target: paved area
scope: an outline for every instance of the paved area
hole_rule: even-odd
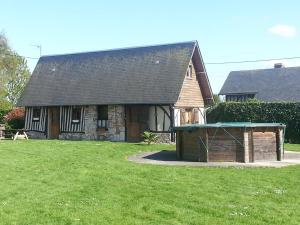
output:
[[[285,157],[283,161],[261,161],[253,163],[249,163],[227,162],[207,162],[209,163],[202,162],[198,162],[178,161],[176,158],[176,151],[163,150],[162,151],[152,152],[145,152],[134,155],[128,157],[128,160],[138,163],[149,164],[159,165],[176,166],[183,166],[206,167],[270,167],[279,168],[288,166],[293,165],[300,165],[300,152],[296,152],[286,151],[285,153]]]

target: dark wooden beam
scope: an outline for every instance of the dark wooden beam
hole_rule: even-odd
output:
[[[172,132],[171,133],[171,141],[174,142],[175,142],[175,134],[173,130],[174,124],[174,110],[173,105],[171,105],[169,106],[170,116],[170,127]]]
[[[255,156],[254,141],[253,132],[254,128],[251,128],[251,141],[252,155],[252,162],[256,161],[255,160],[254,158]]]
[[[279,127],[276,131],[276,147],[277,161],[281,161],[282,160],[282,156],[281,141],[282,141],[281,138],[282,138],[281,135],[281,131]]]
[[[125,141],[129,140],[128,139],[128,133],[127,135],[128,131],[128,127],[127,129],[128,126],[127,121],[128,123],[127,116],[127,107],[129,106],[125,105],[124,106],[124,116],[125,130]]]
[[[163,130],[165,130],[165,116],[166,114],[164,112],[163,121]]]
[[[157,117],[157,106],[155,106],[155,124],[156,132],[158,130]]]

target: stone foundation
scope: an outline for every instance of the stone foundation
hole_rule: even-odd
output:
[[[157,142],[160,143],[172,143],[171,138],[171,133],[155,133],[159,138]]]
[[[60,134],[59,135],[59,139],[64,140],[88,140],[87,137],[88,136],[83,133],[62,133]]]
[[[28,134],[29,139],[46,139],[47,137],[45,133],[44,132],[32,131],[26,131],[27,136]]]

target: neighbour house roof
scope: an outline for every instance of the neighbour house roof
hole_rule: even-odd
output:
[[[258,70],[236,71],[231,72],[227,78],[219,94],[221,95],[244,94],[255,94],[255,98],[264,101],[300,101],[300,67],[286,67],[288,68],[281,67],[283,68],[262,69]]]
[[[196,41],[189,42],[152,46],[110,50],[62,55],[44,56],[40,58],[28,84],[19,100],[18,105],[23,106],[40,106],[73,105],[108,104],[171,104],[177,101],[183,82],[188,65],[192,57],[201,71],[206,73],[200,73],[200,85],[203,86],[202,90],[205,99],[209,99],[213,96],[211,90],[198,45]]]

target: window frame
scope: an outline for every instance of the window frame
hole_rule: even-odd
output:
[[[97,108],[97,128],[100,129],[106,129],[107,131],[108,127],[108,105],[98,105]],[[103,112],[104,110],[104,114]]]
[[[254,99],[255,98],[255,94],[250,93],[248,94],[232,94],[226,95],[225,99],[226,101],[227,102],[231,102],[229,101],[236,102],[242,102],[246,101],[250,99]]]
[[[32,122],[39,122],[40,120],[41,112],[41,108],[39,107],[33,107],[32,114]],[[35,115],[36,114],[38,115]]]
[[[186,78],[191,79],[192,79],[193,69],[193,68],[192,64],[189,64],[186,74]]]
[[[77,107],[72,107],[71,116],[71,122],[74,124],[79,124],[81,120],[82,116],[82,107],[79,107],[75,106]],[[79,119],[78,117],[79,115]]]
[[[200,108],[188,107],[186,108],[180,108],[180,125],[195,124],[199,124],[200,122],[199,116],[200,112]],[[187,117],[187,122],[186,120]]]

